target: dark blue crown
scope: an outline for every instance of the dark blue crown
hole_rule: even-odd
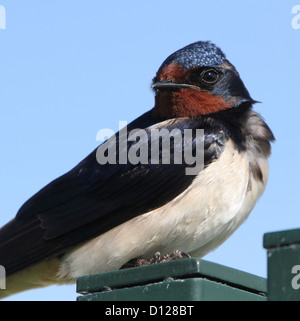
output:
[[[224,53],[214,44],[209,41],[200,41],[191,44],[175,52],[168,57],[163,63],[159,69],[163,67],[172,63],[176,63],[180,65],[185,69],[188,69],[199,66],[216,66],[222,64],[226,58]]]

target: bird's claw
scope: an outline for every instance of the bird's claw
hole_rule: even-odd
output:
[[[192,257],[187,253],[179,250],[176,250],[170,254],[166,254],[162,258],[160,252],[156,252],[153,257],[148,260],[140,258],[133,259],[128,262],[124,265],[123,265],[121,269],[123,269],[133,267],[137,267],[155,264],[160,263],[167,262],[179,259],[190,258]]]
[[[167,262],[172,261],[177,259],[190,258],[192,257],[187,253],[179,250],[177,250],[175,251],[170,254],[166,254],[162,259],[160,262]]]

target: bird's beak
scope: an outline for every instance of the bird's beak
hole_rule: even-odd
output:
[[[159,81],[155,82],[152,84],[152,88],[156,90],[156,89],[160,90],[158,89],[165,90],[163,89],[170,90],[174,90],[179,89],[177,90],[184,88],[195,88],[199,90],[199,87],[190,84],[178,83],[174,83],[169,80],[164,80],[166,81]]]

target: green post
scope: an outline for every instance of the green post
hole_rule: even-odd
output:
[[[247,300],[248,301],[266,300],[266,279],[234,269],[200,259],[183,259],[169,262],[156,264],[95,275],[85,276],[79,278],[77,282],[77,292],[84,295],[77,297],[77,301],[214,301],[218,300],[235,301]]]

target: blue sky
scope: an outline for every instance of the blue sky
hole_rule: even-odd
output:
[[[0,128],[1,149],[0,166],[0,226],[12,219],[22,204],[41,188],[76,165],[97,146],[96,135],[99,129],[107,128],[118,129],[119,120],[131,121],[154,106],[154,98],[150,86],[152,79],[163,60],[174,51],[192,42],[200,40],[211,40],[221,47],[240,74],[252,97],[261,102],[253,107],[262,115],[273,131],[276,137],[270,164],[270,175],[267,190],[244,225],[219,248],[205,257],[205,259],[266,277],[266,252],[262,246],[263,233],[299,227],[299,162],[300,74],[300,30],[292,27],[292,9],[300,0],[280,1],[256,0],[233,1],[155,0],[146,2],[138,1],[99,1],[56,0],[32,1],[0,0],[6,11],[6,30],[0,30],[0,100],[1,107]],[[75,286],[53,286],[46,288],[23,293],[8,299],[13,300],[76,300]]]

